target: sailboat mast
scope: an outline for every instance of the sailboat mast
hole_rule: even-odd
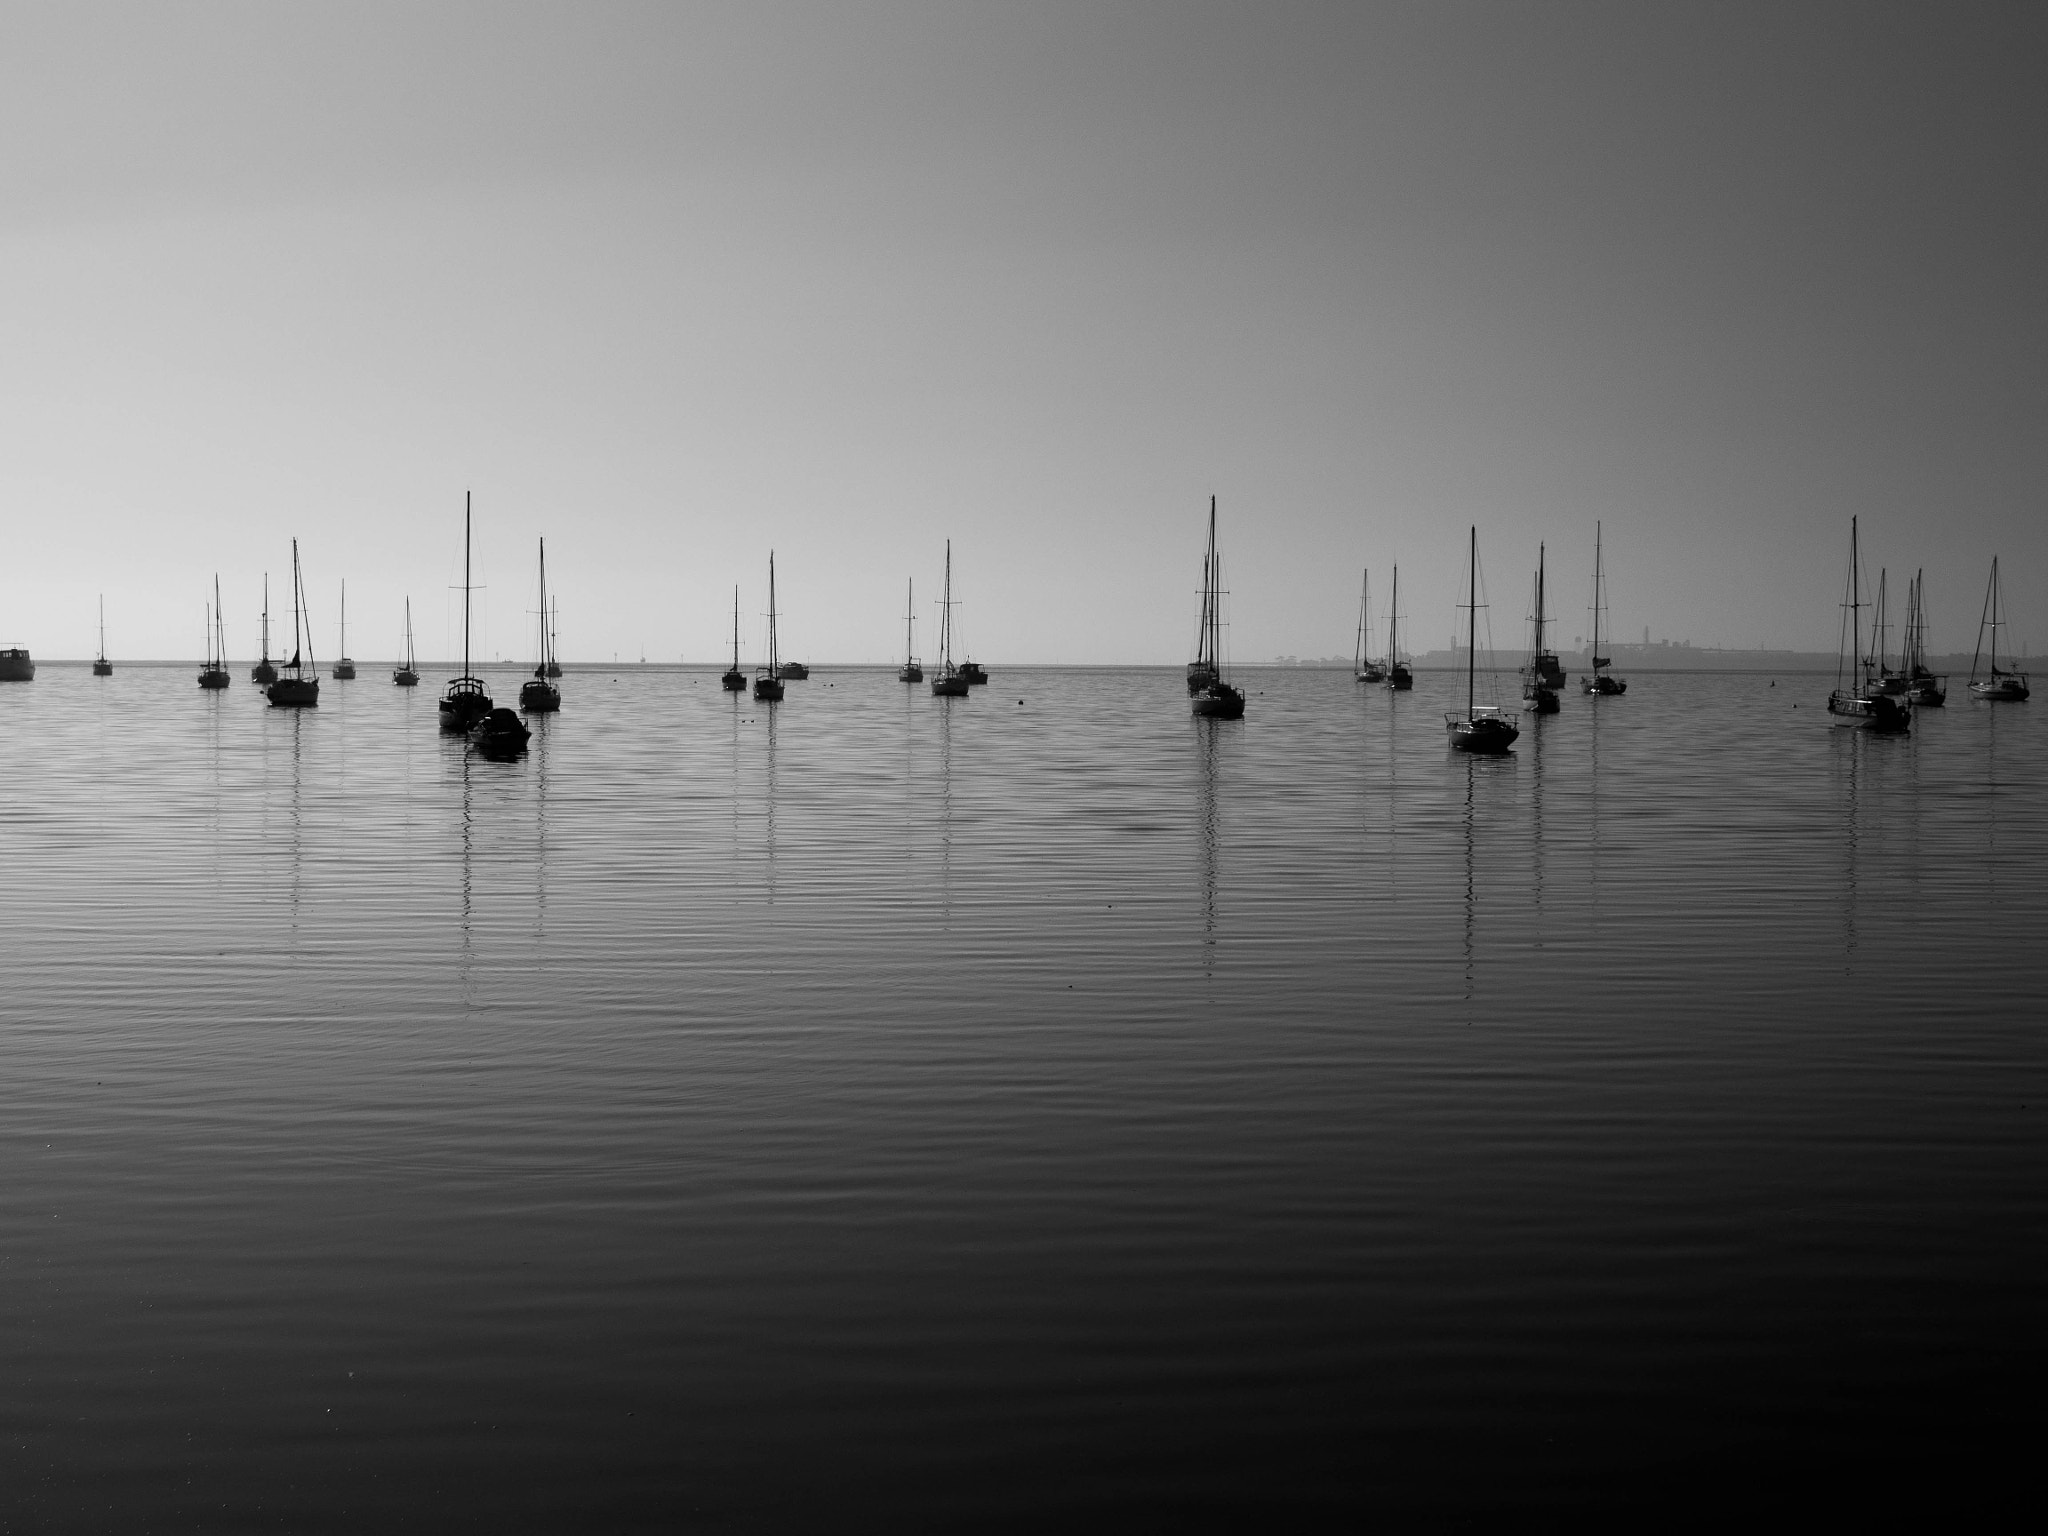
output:
[[[1368,644],[1369,606],[1369,567],[1362,576],[1361,606],[1354,660],[1354,671],[1362,669]]]
[[[346,585],[345,578],[341,581],[340,599],[339,646],[341,656],[345,658],[347,654],[346,639]]]
[[[551,658],[548,642],[548,607],[545,577],[545,541],[543,536],[539,541],[539,587],[540,599],[538,616],[540,633],[538,638],[541,655],[541,664],[544,669]]]
[[[1536,649],[1539,654],[1544,651],[1545,607],[1545,578],[1546,546],[1539,541],[1539,565],[1536,584],[1536,610],[1535,615]]]
[[[268,615],[267,570],[263,582],[263,604],[261,628],[261,660],[267,663],[269,659],[268,654]]]
[[[740,624],[739,607],[739,588],[736,583],[735,590],[734,625],[733,630],[733,669],[738,671],[740,656],[740,641],[739,628]]]
[[[950,538],[946,542],[941,628],[942,674],[950,670],[950,609],[951,605],[950,590]]]
[[[1209,523],[1208,550],[1208,590],[1205,604],[1206,622],[1208,627],[1207,642],[1209,664],[1220,673],[1220,571],[1216,545],[1216,497],[1212,495]]]
[[[771,678],[779,676],[779,656],[777,640],[774,555],[771,549],[769,572],[769,592],[770,606],[768,611],[769,649],[769,674]]]
[[[1472,716],[1476,690],[1476,525],[1472,525],[1469,570],[1468,625],[1468,720]]]
[[[906,610],[906,666],[914,657],[914,578],[908,578],[907,583]]]
[[[1398,564],[1393,569],[1389,618],[1389,654],[1387,659],[1390,667],[1398,664],[1397,628],[1398,624]]]
[[[221,609],[218,577],[216,573],[215,582],[215,595],[213,607],[214,623],[214,632],[213,637],[215,661],[211,664],[225,668],[224,632],[221,619]]]
[[[464,637],[463,674],[466,678],[470,673],[470,615],[471,553],[471,494],[465,491],[465,559],[463,593],[463,625]]]
[[[413,631],[410,616],[410,601],[408,596],[405,600],[405,668],[411,671],[414,667],[414,652]]]

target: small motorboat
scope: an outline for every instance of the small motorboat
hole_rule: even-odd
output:
[[[513,710],[495,706],[472,726],[468,734],[471,747],[481,756],[503,759],[515,757],[526,751],[531,735],[530,730]]]

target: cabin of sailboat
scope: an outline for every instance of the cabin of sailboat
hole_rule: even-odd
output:
[[[914,577],[907,582],[906,611],[906,660],[898,673],[899,681],[909,685],[923,681],[924,673],[915,652],[914,629]]]
[[[1196,660],[1188,668],[1192,712],[1199,717],[1219,719],[1242,719],[1246,704],[1244,693],[1224,679],[1221,652],[1221,602],[1223,594],[1216,534],[1216,498],[1211,498]],[[1197,688],[1197,677],[1207,679]]]
[[[952,610],[955,604],[951,596],[951,552],[949,538],[946,542],[944,581],[942,589],[940,628],[940,661],[938,669],[930,684],[932,695],[944,697],[962,697],[968,694],[970,683],[963,670],[954,663],[951,655],[953,635]]]
[[[1369,588],[1369,567],[1362,575],[1361,603],[1354,656],[1354,680],[1363,683],[1383,683],[1387,675],[1385,663],[1368,655],[1371,638]]]
[[[1450,743],[1454,749],[1477,753],[1502,753],[1510,749],[1519,735],[1519,728],[1510,721],[1498,705],[1479,706],[1476,701],[1476,615],[1481,607],[1477,595],[1477,541],[1475,524],[1471,531],[1469,571],[1468,614],[1468,670],[1467,703],[1463,712],[1446,712],[1445,720]]]
[[[99,646],[97,656],[92,666],[92,674],[97,677],[112,676],[113,668],[106,655],[104,613],[104,594],[99,597]]]
[[[464,554],[464,580],[462,586],[463,671],[461,675],[451,680],[438,703],[439,727],[444,733],[466,734],[492,712],[493,701],[482,681],[470,674],[471,583],[471,499],[465,492]]]
[[[357,674],[354,662],[347,654],[346,637],[346,584],[344,579],[341,584],[339,642],[340,655],[332,670],[332,677],[337,680],[355,680]]]
[[[1626,693],[1627,681],[1610,676],[1606,670],[1611,665],[1611,659],[1602,654],[1603,621],[1607,606],[1604,579],[1603,546],[1603,524],[1596,520],[1596,560],[1593,585],[1592,620],[1591,675],[1581,678],[1582,693],[1591,696],[1618,696]]]
[[[561,701],[560,691],[549,679],[551,675],[549,669],[553,660],[549,602],[546,588],[545,545],[543,537],[539,544],[539,587],[537,664],[532,677],[523,684],[520,693],[520,710],[528,712],[545,713],[559,710]],[[553,675],[560,675],[558,668]]]
[[[305,605],[303,579],[295,537],[293,543],[293,612],[294,648],[291,659],[279,669],[279,676],[266,690],[267,698],[274,707],[315,707],[318,702],[319,676],[311,645],[311,621]]]
[[[2001,669],[1998,663],[1998,630],[2004,627],[1998,558],[1993,556],[1985,603],[1980,618],[1980,630],[1967,691],[1974,697],[1989,702],[2024,702],[2031,696],[2027,675],[2015,670]],[[1980,681],[1979,664],[1986,656],[1988,639],[1988,671]]]
[[[768,568],[767,663],[759,668],[753,686],[753,698],[763,702],[778,702],[784,698],[785,690],[778,648],[774,554],[771,549]]]
[[[1525,709],[1539,714],[1556,713],[1560,706],[1558,690],[1565,685],[1566,675],[1555,652],[1547,643],[1546,629],[1549,623],[1545,603],[1545,545],[1539,542],[1539,565],[1535,576],[1534,601],[1531,620],[1533,635],[1531,661],[1522,674],[1522,689]]]
[[[1860,614],[1863,607],[1860,573],[1860,548],[1858,520],[1853,517],[1849,571],[1845,586],[1835,688],[1828,699],[1828,710],[1838,724],[1894,734],[1909,730],[1912,706],[1904,694],[1887,692],[1879,675],[1881,668],[1862,644]],[[1875,652],[1883,631],[1874,629],[1870,651]]]

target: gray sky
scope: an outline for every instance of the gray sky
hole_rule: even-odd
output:
[[[769,547],[777,549],[785,654],[830,662],[899,652],[905,576],[917,577],[923,651],[948,535],[969,651],[1009,662],[1180,661],[1191,644],[1207,497],[1219,495],[1237,657],[1350,652],[1360,567],[1400,567],[1416,647],[1443,646],[1455,623],[1467,523],[1478,522],[1500,643],[1518,636],[1538,539],[1548,540],[1564,639],[1581,632],[1595,518],[1606,519],[1614,624],[1708,644],[1832,647],[1852,512],[1872,566],[1926,567],[1937,647],[1970,649],[1989,556],[2001,553],[2014,639],[2038,646],[2047,587],[2047,11],[2037,6],[1047,4],[8,5],[0,14],[0,642],[87,656],[100,591],[114,656],[195,656],[212,572],[222,577],[232,655],[251,653],[262,572],[280,595],[298,535],[326,659],[345,576],[354,655],[389,657],[410,592],[424,658],[448,653],[464,489],[475,493],[486,653],[526,654],[535,535],[546,533],[567,658],[711,659],[727,645],[737,581],[754,651]]]

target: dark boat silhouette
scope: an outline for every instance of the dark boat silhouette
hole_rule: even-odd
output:
[[[1560,707],[1558,690],[1565,685],[1566,675],[1556,654],[1545,645],[1548,622],[1545,605],[1545,546],[1539,542],[1539,566],[1535,577],[1534,604],[1532,617],[1533,639],[1531,661],[1522,674],[1522,687],[1525,709],[1539,714],[1556,713]]]
[[[965,697],[969,689],[969,682],[961,669],[954,664],[951,657],[952,629],[951,610],[955,603],[951,597],[951,564],[950,543],[947,539],[941,606],[940,659],[938,670],[929,683],[932,695],[938,697]]]
[[[910,578],[907,585],[906,612],[906,660],[898,672],[899,681],[910,685],[924,680],[924,672],[915,653],[914,636],[914,578]]]
[[[404,656],[402,663],[393,670],[393,682],[396,687],[416,687],[420,680],[416,665],[413,632],[410,613],[409,595],[405,601]]]
[[[99,645],[97,657],[92,665],[92,674],[97,677],[107,677],[113,674],[113,666],[107,658],[104,635],[104,598],[102,593],[99,599]]]
[[[772,550],[769,561],[768,656],[766,665],[759,669],[753,684],[753,698],[763,702],[777,702],[783,700],[785,689],[778,661],[778,650],[774,554]]]
[[[736,584],[733,629],[733,655],[731,667],[721,675],[721,687],[729,692],[744,692],[748,685],[747,676],[740,666],[739,589]]]
[[[1246,704],[1244,693],[1224,680],[1220,648],[1222,587],[1216,537],[1216,499],[1212,495],[1204,569],[1202,603],[1198,634],[1198,656],[1187,670],[1192,712],[1199,717],[1236,720],[1244,716]]]
[[[313,658],[310,643],[311,623],[305,609],[302,577],[296,540],[293,538],[294,650],[291,660],[279,669],[278,679],[267,687],[266,696],[274,707],[315,707],[318,703],[319,681],[316,662]]]
[[[347,654],[346,637],[346,584],[344,579],[341,584],[340,605],[339,648],[342,653],[332,669],[331,676],[337,680],[355,680],[357,674],[354,662]]]
[[[1454,749],[1474,753],[1498,754],[1510,750],[1520,731],[1497,706],[1477,706],[1476,701],[1476,614],[1478,610],[1476,581],[1477,563],[1476,524],[1471,531],[1468,614],[1468,696],[1464,713],[1446,712],[1445,719],[1451,745]]]
[[[1910,728],[1911,704],[1902,694],[1886,693],[1874,662],[1863,654],[1860,620],[1860,559],[1858,519],[1852,517],[1851,557],[1839,650],[1836,686],[1829,696],[1828,710],[1838,723],[1888,734],[1902,734]]]
[[[268,598],[266,571],[263,583],[263,603],[261,617],[259,661],[251,669],[250,678],[253,683],[266,687],[278,680],[278,670],[269,657]]]
[[[438,703],[440,730],[446,734],[466,734],[492,712],[493,701],[483,682],[470,674],[471,556],[471,497],[465,492],[465,539],[463,597],[463,672],[450,682]]]
[[[2006,625],[2001,616],[2001,594],[1998,569],[1998,558],[1993,556],[1984,609],[1980,616],[1980,630],[1967,691],[1974,697],[1989,702],[2024,702],[2031,696],[2028,680],[2024,673],[2000,669],[1997,662],[1997,630]],[[1985,680],[1978,680],[1978,662],[1983,656],[1987,631],[1990,639],[1989,669]]]
[[[197,680],[199,688],[209,690],[220,690],[229,687],[231,679],[225,662],[224,629],[221,614],[218,577],[216,573],[214,599],[209,611],[206,636],[207,658]]]
[[[1414,675],[1402,655],[1398,640],[1398,564],[1393,567],[1392,589],[1389,612],[1389,636],[1386,687],[1391,691],[1412,691]]]
[[[522,711],[538,713],[559,711],[561,701],[560,691],[548,680],[553,659],[549,612],[545,575],[545,546],[543,537],[539,546],[540,619],[539,658],[533,677],[521,686],[519,707]]]
[[[1592,647],[1589,654],[1592,670],[1591,675],[1581,678],[1582,694],[1590,696],[1619,696],[1626,693],[1627,682],[1608,675],[1605,669],[1611,666],[1611,659],[1601,654],[1602,618],[1606,608],[1602,538],[1603,524],[1596,520],[1596,564],[1594,576],[1592,615]]]
[[[1363,683],[1383,683],[1387,674],[1384,662],[1370,657],[1367,653],[1371,638],[1369,612],[1369,567],[1362,572],[1361,607],[1354,653],[1354,680]]]

